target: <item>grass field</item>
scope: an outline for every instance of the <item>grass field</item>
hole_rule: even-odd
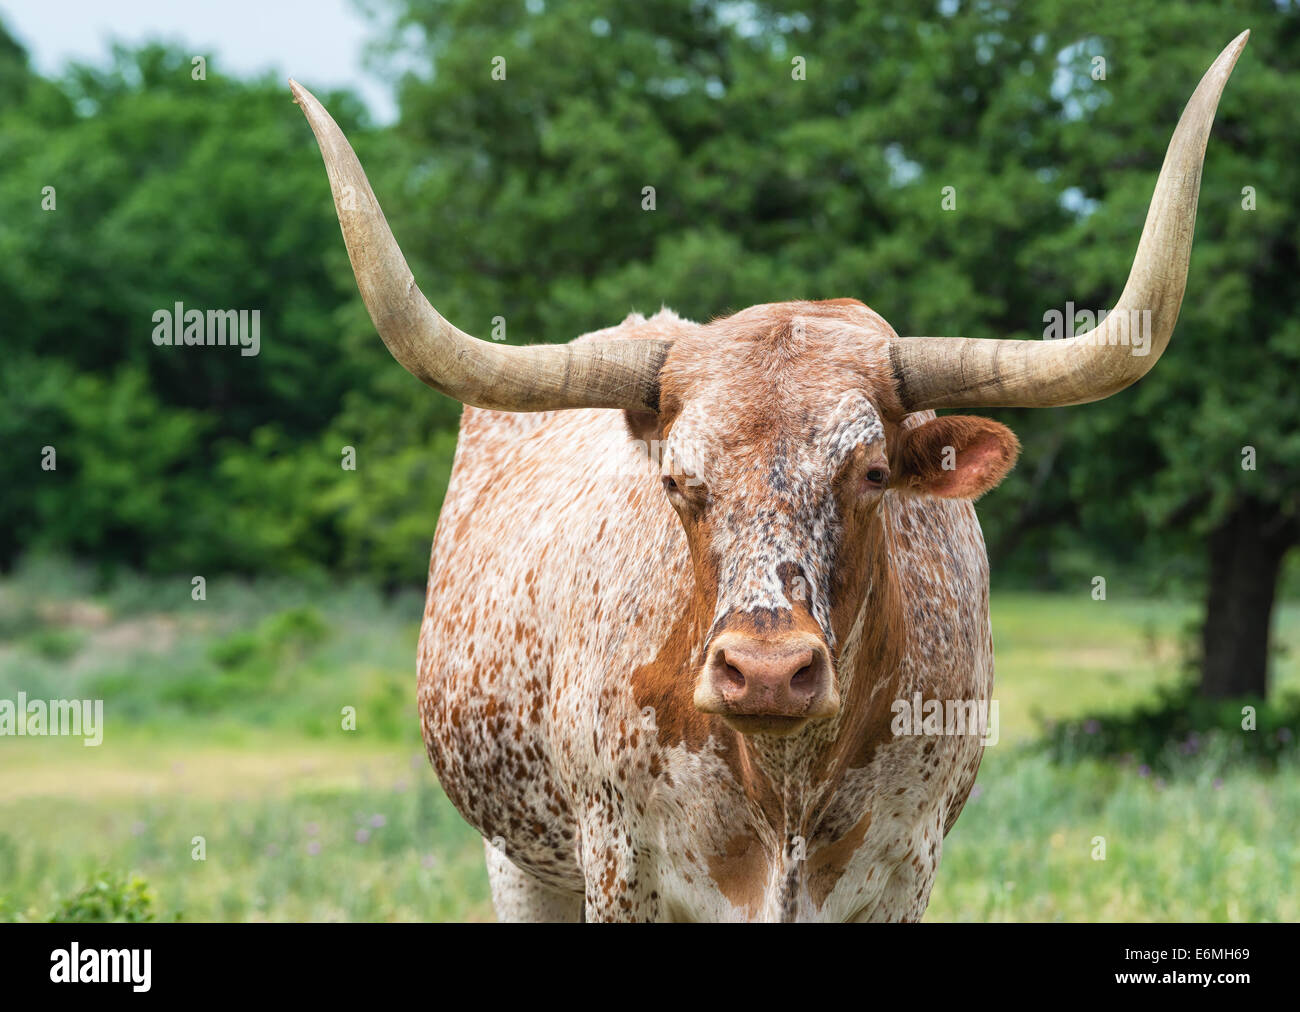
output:
[[[443,797],[423,754],[414,713],[414,647],[421,602],[416,594],[385,600],[367,588],[312,583],[211,583],[204,601],[192,601],[189,582],[119,581],[109,594],[96,594],[89,573],[41,562],[0,584],[0,698],[104,698],[104,743],[92,749],[70,738],[0,737],[0,920],[137,916],[191,920],[488,920],[492,917],[479,840]],[[1093,761],[1053,764],[1036,745],[1045,721],[1132,707],[1176,680],[1192,605],[1091,599],[1085,588],[1077,596],[995,595],[1000,743],[987,751],[975,794],[948,841],[927,918],[939,920],[1300,920],[1300,767],[1291,759],[1268,771],[1212,748],[1180,760],[1163,779],[1129,764]],[[1300,691],[1300,605],[1286,604],[1277,614],[1279,689]],[[340,727],[346,707],[356,708],[356,731]]]

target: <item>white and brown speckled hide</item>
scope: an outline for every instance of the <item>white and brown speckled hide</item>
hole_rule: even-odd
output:
[[[997,483],[1014,458],[1015,437],[990,421],[903,414],[889,367],[890,326],[859,302],[762,305],[702,326],[663,312],[581,338],[655,337],[675,340],[662,372],[659,417],[632,417],[607,409],[517,415],[466,408],[453,474],[437,530],[419,650],[419,708],[427,750],[449,798],[486,840],[495,904],[501,919],[837,921],[920,919],[927,905],[945,834],[957,818],[975,778],[983,747],[976,735],[894,736],[890,706],[899,698],[989,701],[993,677],[986,551],[970,498]],[[708,640],[722,628],[795,629],[817,633],[830,649],[841,710],[788,736],[743,735],[691,703]],[[628,428],[648,439],[663,438],[671,455],[704,478],[694,507],[669,502],[658,466],[640,454]],[[955,492],[922,456],[963,423],[982,438],[961,464],[969,481]],[[862,497],[854,468],[871,459],[889,462],[889,490]]]

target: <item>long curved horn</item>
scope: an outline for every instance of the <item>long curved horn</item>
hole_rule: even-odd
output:
[[[391,353],[409,372],[428,385],[464,403],[497,410],[532,411],[587,407],[656,410],[658,406],[658,376],[670,342],[652,339],[518,347],[488,343],[462,332],[442,318],[419,290],[351,146],[323,106],[297,82],[289,80],[295,101],[303,110],[321,149],[344,239],[362,298],[375,326]]]
[[[908,409],[971,407],[1046,407],[1085,403],[1106,397],[1136,382],[1151,369],[1169,342],[1185,290],[1204,153],[1220,95],[1250,33],[1244,32],[1231,42],[1207,71],[1182,114],[1169,145],[1126,286],[1110,316],[1087,333],[1066,339],[1045,341],[920,337],[903,338],[891,343],[891,359],[901,398]],[[1141,312],[1150,311],[1147,354],[1135,354],[1129,339]]]

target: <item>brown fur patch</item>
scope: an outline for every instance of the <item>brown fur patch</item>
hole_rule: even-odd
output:
[[[767,869],[762,851],[754,845],[754,839],[746,834],[731,837],[725,845],[722,853],[708,857],[708,872],[720,891],[733,905],[746,911],[751,917],[756,915],[762,904]]]
[[[862,845],[872,821],[872,813],[869,811],[839,839],[820,848],[809,856],[807,873],[809,890],[814,903],[820,908],[845,872],[858,848]]]

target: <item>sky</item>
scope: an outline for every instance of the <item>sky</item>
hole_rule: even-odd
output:
[[[397,117],[391,88],[362,69],[362,45],[383,32],[383,27],[364,20],[354,0],[0,0],[0,18],[31,56],[33,67],[45,76],[57,74],[70,59],[99,64],[107,62],[110,42],[115,39],[131,44],[159,38],[183,43],[196,51],[217,54],[210,66],[239,77],[270,69],[283,79],[292,75],[311,89],[345,85],[360,93],[378,123],[389,123]]]

